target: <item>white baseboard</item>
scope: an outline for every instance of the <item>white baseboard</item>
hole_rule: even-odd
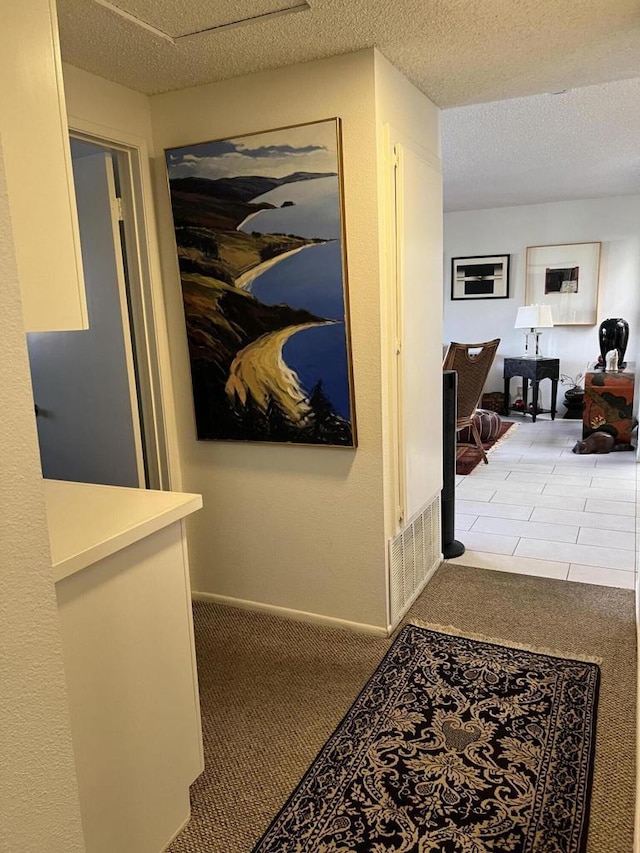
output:
[[[385,627],[355,622],[325,615],[296,610],[269,604],[225,596],[211,593],[192,591],[192,600],[197,601],[211,602],[241,609],[262,612],[307,623],[345,629],[360,633],[365,633],[381,637],[389,636]]]
[[[441,553],[438,559],[428,571],[425,576],[403,608],[394,624],[390,624],[387,629],[387,635],[390,636],[396,629],[411,607],[423,591],[437,570],[443,562],[443,556]]]

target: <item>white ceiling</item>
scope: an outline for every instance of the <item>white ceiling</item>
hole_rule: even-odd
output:
[[[447,207],[452,210],[640,191],[634,146],[639,137],[638,79],[640,75],[640,0],[455,0],[307,0],[196,0],[57,0],[63,60],[149,95],[376,45],[387,58],[441,108],[453,108],[443,113],[443,150]],[[554,97],[542,94],[563,89],[573,90]],[[295,14],[269,14],[295,7]]]
[[[640,193],[640,78],[570,90],[563,94],[546,94],[446,110],[441,115],[444,177],[446,210],[465,210]]]

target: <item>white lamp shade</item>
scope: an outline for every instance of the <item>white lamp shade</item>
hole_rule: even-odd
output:
[[[544,328],[553,327],[552,311],[550,305],[532,305],[519,307],[517,312],[517,316],[514,328]]]

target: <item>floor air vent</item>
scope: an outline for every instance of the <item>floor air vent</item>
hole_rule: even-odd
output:
[[[439,494],[434,500],[412,519],[408,525],[393,539],[389,541],[390,589],[390,626],[395,627],[421,591],[429,577],[441,561],[440,499]]]

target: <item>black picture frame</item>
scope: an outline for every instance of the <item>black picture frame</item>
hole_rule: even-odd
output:
[[[495,255],[452,257],[451,266],[451,301],[489,299],[500,299],[509,298],[509,277],[510,255]]]

